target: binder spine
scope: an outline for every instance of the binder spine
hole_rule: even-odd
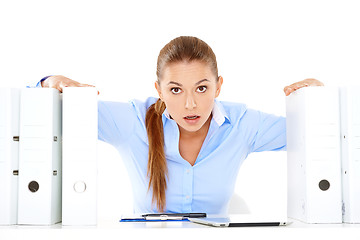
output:
[[[97,89],[88,87],[82,88],[65,88],[63,92],[63,168],[64,172],[63,177],[63,225],[97,225],[97,150],[98,128]]]
[[[21,94],[20,115],[20,141],[19,164],[19,179],[18,220],[19,224],[42,225],[50,225],[61,221],[61,143],[62,139],[61,132],[61,97],[59,91],[55,89],[47,89],[30,88],[22,90]]]
[[[19,116],[20,94],[20,89],[10,88],[0,88],[0,181],[3,185],[2,192],[0,195],[0,225],[12,225],[17,224],[17,205],[18,183],[18,166],[19,162],[18,155],[19,144],[18,140],[19,138]]]
[[[343,216],[343,222],[348,223],[360,223],[360,107],[360,86],[354,86],[350,87],[340,87],[341,111],[341,132],[342,154],[342,186],[343,206],[342,210]]]
[[[341,223],[341,169],[340,146],[340,123],[339,96],[337,88],[319,87],[311,87],[297,90],[287,98],[287,104],[288,178],[288,216],[309,223]]]

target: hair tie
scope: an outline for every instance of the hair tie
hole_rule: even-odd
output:
[[[155,112],[160,115],[162,115],[162,114],[165,110],[166,106],[164,102],[159,98],[155,104],[154,109],[155,107]]]

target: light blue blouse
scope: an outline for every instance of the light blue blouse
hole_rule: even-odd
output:
[[[210,214],[218,214],[225,215],[228,209],[228,205],[234,191],[235,182],[241,165],[250,152],[286,150],[286,122],[284,117],[280,117],[249,109],[243,104],[238,103],[222,102],[215,100],[209,131],[193,167],[179,154],[179,129],[175,121],[171,119],[166,110],[163,114],[162,118],[164,130],[165,150],[169,175],[166,193],[166,212],[180,213],[185,212],[204,212]],[[133,189],[134,199],[134,213],[145,213],[156,212],[156,206],[152,205],[152,190],[148,191],[149,178],[147,176],[148,148],[148,140],[145,125],[145,116],[147,108],[158,99],[149,98],[144,102],[134,100],[128,103],[99,101],[99,139],[113,145],[120,153],[129,174]]]

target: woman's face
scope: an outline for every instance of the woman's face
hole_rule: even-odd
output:
[[[199,61],[195,61],[187,62],[186,61],[168,64],[164,69],[160,81],[160,86],[157,81],[155,85],[160,97],[165,104],[170,115],[177,123],[179,125],[180,129],[189,132],[196,132],[201,129],[209,118],[214,104],[214,99],[219,95],[223,81],[222,77],[215,76],[208,65]]]

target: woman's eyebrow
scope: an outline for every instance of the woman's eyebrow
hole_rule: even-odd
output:
[[[209,82],[211,82],[207,79],[204,79],[199,81],[194,85],[198,85],[201,84],[201,83],[206,81]]]
[[[183,85],[177,82],[171,81],[167,84],[169,85],[172,84],[182,87],[180,86],[184,86]],[[195,85],[198,85],[202,83],[202,82],[206,82],[204,81],[211,82],[207,79],[202,79],[204,80],[201,80],[195,83]]]
[[[172,81],[171,80],[168,84],[168,85],[172,84],[180,86],[184,86],[182,84]]]

